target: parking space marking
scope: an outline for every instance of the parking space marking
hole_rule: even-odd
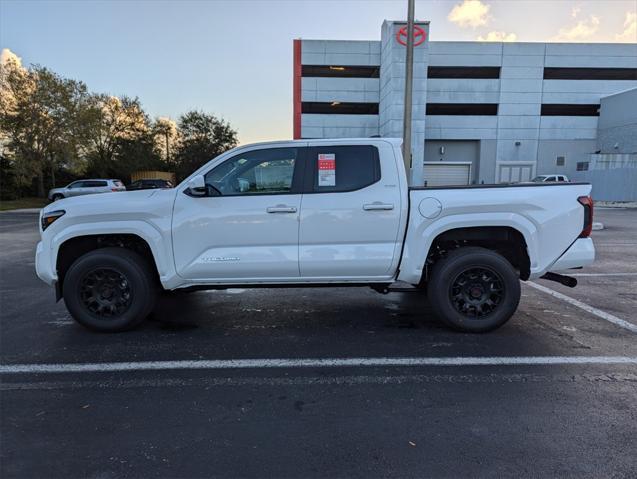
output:
[[[0,365],[0,374],[37,374],[60,373],[106,372],[173,370],[203,370],[282,368],[328,368],[351,367],[406,367],[429,366],[512,366],[549,365],[616,364],[637,364],[637,357],[617,356],[529,356],[525,357],[413,357],[345,358],[251,359],[209,360],[143,361],[133,362],[91,363],[25,364],[12,364]]]
[[[617,276],[617,277],[626,276],[637,276],[637,272],[626,272],[624,273],[586,273],[570,274],[570,276],[581,277],[604,277],[608,276],[612,277]]]
[[[637,325],[594,307],[556,291],[533,282],[527,282],[526,284],[538,290],[555,297],[598,317],[637,334]]]
[[[191,378],[183,377],[163,377],[124,379],[120,378],[112,379],[107,378],[79,380],[70,379],[23,382],[0,382],[0,391],[58,390],[63,389],[116,389],[182,387],[197,387],[278,386],[357,385],[397,385],[411,383],[423,384],[430,383],[468,384],[485,383],[564,383],[584,382],[593,383],[624,383],[637,384],[637,374],[626,372],[561,372],[517,373],[499,372],[455,373],[445,374],[437,371],[428,374],[364,375],[308,375],[226,376],[222,377],[208,376]]]

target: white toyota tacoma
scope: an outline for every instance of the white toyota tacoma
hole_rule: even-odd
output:
[[[590,236],[593,211],[590,183],[546,183],[482,185],[459,187],[408,187],[399,140],[375,138],[371,139],[284,141],[243,146],[224,153],[203,166],[174,189],[147,190],[63,199],[41,210],[41,238],[36,251],[36,275],[55,288],[58,301],[62,296],[71,315],[81,324],[98,331],[120,331],[136,326],[152,311],[158,293],[181,289],[221,289],[231,287],[370,286],[380,292],[388,292],[398,280],[425,292],[436,314],[450,326],[468,332],[485,332],[501,326],[514,314],[520,299],[520,280],[546,277],[574,287],[575,280],[556,272],[589,265],[596,254]]]

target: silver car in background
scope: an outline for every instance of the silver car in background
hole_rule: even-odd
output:
[[[54,201],[74,196],[111,192],[126,191],[126,187],[124,186],[123,182],[117,179],[85,179],[75,181],[64,187],[51,189],[48,194],[49,200]]]

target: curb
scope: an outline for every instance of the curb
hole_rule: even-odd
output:
[[[22,209],[17,209],[2,211],[0,211],[0,214],[39,214],[39,213],[41,209],[39,208],[24,208]]]
[[[633,201],[627,201],[623,202],[617,201],[594,201],[594,206],[604,208],[617,208],[621,209],[632,208],[637,208],[637,202]]]
[[[604,228],[604,227],[603,223],[599,222],[593,222],[592,226],[592,230],[594,231],[603,230]]]

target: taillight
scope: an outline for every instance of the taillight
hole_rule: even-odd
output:
[[[583,228],[579,236],[581,238],[585,238],[590,236],[592,230],[593,222],[593,200],[591,196],[582,196],[578,198],[578,202],[584,207],[584,223]]]

